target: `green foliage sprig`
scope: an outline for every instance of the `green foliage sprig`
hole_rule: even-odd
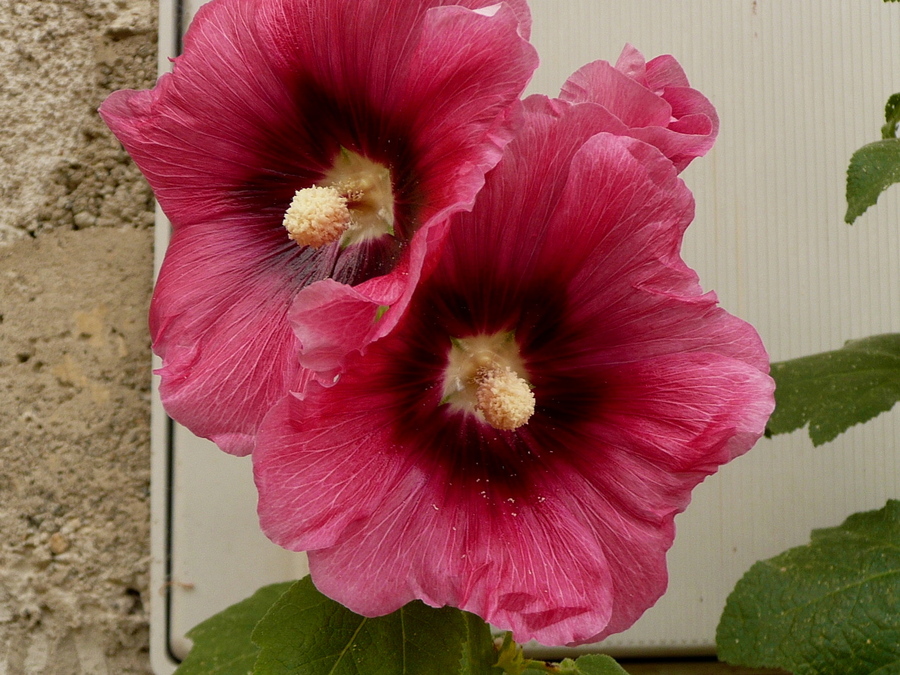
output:
[[[900,672],[900,501],[891,501],[881,510],[855,514],[838,527],[813,531],[810,543],[787,551],[771,559],[756,563],[739,582],[728,599],[717,633],[719,656],[730,663],[753,667],[780,667],[798,675],[886,675]]]
[[[900,94],[894,94],[888,100],[885,107],[885,123],[882,129],[882,139],[864,146],[855,152],[851,158],[847,174],[846,196],[848,207],[844,220],[851,224],[871,206],[875,204],[881,193],[892,185],[900,181],[900,138],[898,138],[898,125],[900,125]]]
[[[488,626],[477,616],[452,608],[432,608],[417,600],[384,617],[368,618],[360,616],[321,594],[307,577],[299,581],[265,586],[247,599],[228,608],[193,628],[187,635],[194,642],[192,650],[176,671],[176,675],[537,675],[544,672],[560,675],[628,675],[612,658],[602,655],[587,655],[553,664],[527,658],[508,633],[498,646]]]
[[[886,334],[848,342],[841,349],[772,364],[772,375],[776,382],[776,408],[768,423],[767,433],[771,435],[789,432],[809,424],[809,435],[814,445],[818,446],[830,441],[852,426],[869,420],[883,412],[889,411],[900,399],[900,334]]]
[[[813,531],[810,543],[755,564],[738,583],[727,602],[717,632],[718,657],[737,666],[785,668],[796,675],[895,675],[900,673],[900,501],[889,501],[882,510],[851,515],[840,527]],[[900,334],[888,334],[850,341],[841,349],[774,364],[771,371],[776,382],[776,408],[766,429],[769,435],[792,431],[808,424],[813,445],[822,445],[852,426],[891,409],[900,398]],[[900,181],[900,93],[888,98],[881,140],[865,146],[852,155],[848,171],[846,223],[853,223],[890,186]]]

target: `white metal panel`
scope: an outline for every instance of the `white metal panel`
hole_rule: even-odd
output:
[[[775,361],[838,347],[847,339],[900,330],[900,190],[890,191],[852,228],[843,224],[845,170],[853,149],[878,138],[884,101],[900,87],[900,23],[900,8],[873,1],[848,3],[843,0],[532,0],[535,42],[543,62],[529,91],[555,94],[567,75],[585,62],[599,58],[614,61],[626,41],[649,57],[668,52],[679,58],[692,82],[715,103],[723,124],[716,148],[682,174],[697,198],[697,216],[685,243],[685,259],[699,271],[704,287],[717,291],[724,307],[756,325]],[[712,651],[715,626],[726,596],[740,576],[754,561],[806,541],[811,528],[835,525],[853,511],[880,507],[888,497],[899,496],[900,416],[896,410],[815,450],[803,432],[765,441],[700,486],[689,509],[677,519],[678,537],[670,555],[670,591],[629,631],[609,639],[603,647],[622,653],[699,653]],[[255,500],[247,461],[228,457],[177,427],[169,444],[161,415],[154,426],[154,584],[163,585],[168,544],[174,582],[153,606],[154,666],[159,674],[172,671],[168,648],[182,654],[187,643],[178,637],[194,623],[248,594],[256,586],[302,573],[302,560],[263,541],[255,525]],[[172,20],[175,0],[161,1],[162,23]],[[173,44],[172,25],[161,25],[162,46]],[[168,529],[165,508],[170,487],[173,508]],[[187,12],[194,12],[200,0],[186,0]],[[168,483],[166,456],[175,458]]]
[[[724,307],[757,326],[774,361],[835,348],[848,339],[900,329],[900,192],[889,192],[852,228],[843,223],[845,171],[853,150],[878,138],[885,99],[900,88],[900,8],[873,2],[748,0],[612,1],[534,2],[534,41],[544,61],[532,89],[552,94],[571,71],[593,58],[615,59],[622,44],[629,41],[649,56],[673,53],[683,65],[693,85],[714,101],[722,121],[717,147],[683,173],[697,200],[697,215],[685,241],[684,256],[699,273],[704,287],[716,290]],[[877,507],[898,494],[899,416],[897,412],[852,430],[833,443],[815,450],[803,432],[761,443],[698,488],[690,509],[677,519],[678,537],[670,555],[670,591],[632,630],[609,639],[605,646],[630,650],[712,650],[715,627],[726,596],[740,575],[756,560],[806,541],[811,528],[835,525],[853,511]]]

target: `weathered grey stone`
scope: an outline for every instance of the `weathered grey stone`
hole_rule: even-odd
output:
[[[77,639],[91,634],[96,652],[106,655],[109,673],[147,673],[147,599],[149,447],[149,347],[145,319],[151,284],[151,234],[149,230],[95,228],[76,232],[51,231],[0,249],[0,407],[5,413],[0,419],[0,531],[4,532],[0,554],[0,672],[4,661],[2,644],[15,643],[26,652],[20,671],[10,662],[7,673],[60,673],[57,654],[65,654],[65,663],[78,656]]]
[[[145,181],[95,113],[98,105],[115,88],[144,88],[153,84],[156,66],[155,3],[148,0],[24,0],[0,5],[0,264],[0,508],[0,674],[13,675],[149,674],[147,615],[149,546],[149,410],[150,354],[146,318],[152,271],[152,198]]]

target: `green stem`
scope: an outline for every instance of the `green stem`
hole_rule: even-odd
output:
[[[528,669],[549,673],[560,674],[561,670],[557,664],[525,658],[521,647],[513,641],[511,632],[506,632],[499,650],[498,660],[495,666],[503,670],[506,675],[521,675]]]

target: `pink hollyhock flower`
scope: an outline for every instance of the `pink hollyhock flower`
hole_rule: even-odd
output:
[[[591,102],[599,104],[618,121],[618,125],[611,124],[610,131],[642,140],[660,149],[681,172],[694,158],[702,156],[712,148],[718,131],[719,122],[714,108],[707,98],[690,86],[685,73],[673,56],[659,56],[646,63],[642,54],[630,45],[626,45],[614,67],[606,61],[597,61],[587,64],[572,75],[562,87],[561,99],[572,103]]]
[[[312,577],[320,590],[361,615],[385,614],[418,597],[431,606],[455,605],[515,634],[515,640],[559,644],[591,642],[628,627],[663,594],[667,581],[665,554],[674,538],[674,516],[687,506],[692,488],[720,466],[748,450],[760,436],[774,404],[767,355],[754,328],[719,308],[714,293],[702,293],[695,273],[679,257],[682,236],[693,215],[693,199],[669,160],[645,142],[609,133],[610,121],[596,104],[570,105],[536,96],[526,100],[526,125],[487,180],[472,212],[457,214],[437,268],[419,287],[397,328],[354,360],[334,387],[310,386],[303,397],[285,396],[263,422],[254,461],[262,528],[271,539],[290,550],[308,550]]]
[[[346,354],[391,331],[424,270],[429,251],[441,242],[449,214],[470,208],[486,172],[500,160],[520,94],[536,65],[536,54],[526,41],[530,17],[524,0],[334,0],[214,0],[200,9],[184,40],[184,53],[151,91],[116,91],[99,112],[143,171],[175,229],[150,308],[154,349],[162,358],[160,393],[171,416],[234,455],[250,453],[257,428],[266,410],[300,378],[333,379]]]

